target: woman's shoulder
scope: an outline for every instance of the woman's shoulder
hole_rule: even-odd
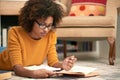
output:
[[[51,30],[52,31],[49,31],[48,35],[51,36],[56,36],[56,32]]]
[[[13,26],[8,29],[10,30],[18,30],[23,28],[20,26]]]
[[[22,28],[21,26],[13,26],[9,28],[9,32],[15,32],[13,31],[17,32],[23,29]]]
[[[57,38],[56,32],[54,31],[49,31],[49,32],[46,37],[48,40],[52,40],[52,41]]]

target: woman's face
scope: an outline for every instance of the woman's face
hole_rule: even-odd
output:
[[[53,17],[49,16],[51,17],[49,17],[45,20],[41,19],[36,20],[34,23],[33,28],[29,35],[34,39],[39,39],[45,36],[53,27],[52,28],[53,22]]]

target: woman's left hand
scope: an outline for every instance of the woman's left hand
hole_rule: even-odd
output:
[[[74,57],[76,56],[72,56],[65,58],[62,64],[62,68],[65,70],[70,70],[73,66],[75,62],[75,61],[78,59]]]

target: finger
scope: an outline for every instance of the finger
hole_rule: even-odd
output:
[[[75,58],[71,61],[76,62],[77,60],[77,58]]]
[[[55,71],[54,73],[50,73],[49,76],[52,77],[50,76],[55,76],[56,75]]]
[[[70,59],[69,58],[68,63],[73,63],[78,59],[75,58],[74,59]]]
[[[38,77],[35,78],[46,78],[50,76],[47,74],[43,74]]]
[[[52,71],[49,71],[46,73],[50,76],[51,76],[56,74]]]
[[[73,64],[73,63],[68,62],[68,63],[64,65],[64,69],[66,70],[67,69],[68,71],[68,68],[72,68]]]
[[[71,69],[70,65],[69,67],[68,65],[65,70],[67,70],[67,71]]]
[[[75,58],[74,57],[73,62],[76,62],[77,60],[77,58]]]
[[[68,63],[67,67],[68,65],[71,69],[73,65],[73,64],[74,63]]]
[[[74,62],[78,59],[74,57],[76,56],[71,56],[70,55],[69,60],[72,60]]]
[[[49,76],[50,75],[46,74],[45,73],[44,78],[48,78]]]
[[[73,64],[75,62],[72,60],[68,60],[67,63],[68,65],[69,63]]]
[[[75,56],[71,56],[68,58],[73,59],[75,58]]]

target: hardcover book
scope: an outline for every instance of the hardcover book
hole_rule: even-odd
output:
[[[0,71],[0,80],[3,80],[8,79],[12,77],[12,72],[6,71]]]

